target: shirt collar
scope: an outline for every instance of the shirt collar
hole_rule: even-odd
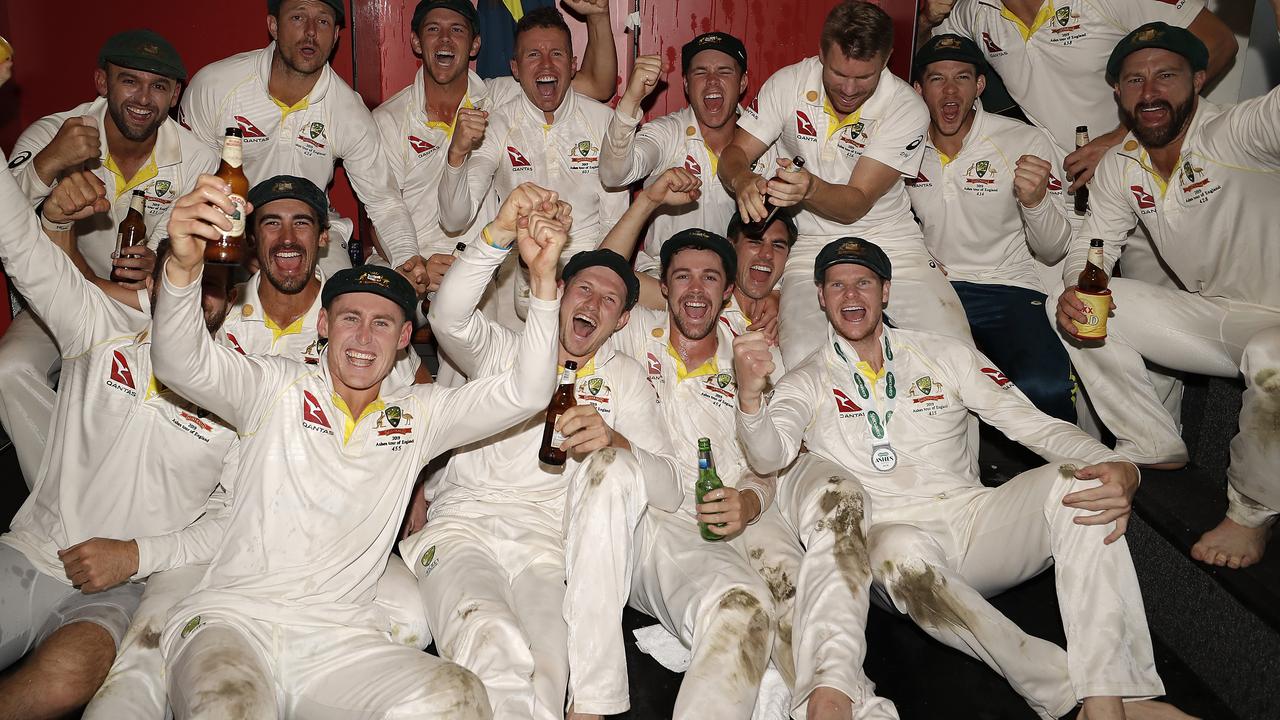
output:
[[[322,68],[315,84],[306,97],[310,104],[315,104],[320,102],[326,94],[333,77],[333,71],[327,61]],[[259,77],[262,84],[262,88],[268,97],[273,97],[270,92],[269,85],[272,60],[277,44],[273,41],[261,51],[261,55],[259,59]]]
[[[521,96],[522,106],[525,113],[539,125],[545,128],[549,128],[562,125],[573,115],[576,108],[576,91],[570,88],[559,107],[553,112],[553,120],[549,125],[546,121],[545,113],[533,103],[521,89]]]

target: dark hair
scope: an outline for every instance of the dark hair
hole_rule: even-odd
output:
[[[520,37],[523,33],[536,28],[551,28],[560,30],[565,34],[567,42],[572,46],[572,34],[561,13],[553,7],[549,6],[535,9],[525,13],[516,25],[513,41],[513,48],[518,42]]]
[[[863,0],[844,0],[830,11],[824,23],[821,35],[821,48],[824,53],[832,46],[838,47],[846,57],[856,60],[868,60],[877,56],[887,57],[893,48],[893,24],[888,14],[878,6]]]
[[[791,215],[785,211],[779,213],[772,222],[758,233],[749,232],[739,213],[735,212],[731,218],[727,228],[726,238],[735,243],[743,237],[761,238],[770,225],[780,223],[786,231],[788,247],[794,246],[798,236],[797,228]]]

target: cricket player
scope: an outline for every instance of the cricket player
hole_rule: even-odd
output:
[[[665,168],[683,167],[701,180],[702,194],[698,200],[682,207],[664,208],[654,216],[645,241],[636,259],[636,269],[656,276],[661,242],[686,228],[703,228],[719,233],[726,227],[735,208],[734,199],[724,190],[716,173],[720,156],[732,140],[741,108],[739,102],[747,86],[747,52],[741,39],[722,31],[700,34],[681,48],[681,64],[688,107],[640,125],[643,115],[641,104],[656,88],[661,75],[669,69],[657,54],[637,58],[626,88],[610,120],[601,150],[600,177],[608,187],[624,187],[642,179],[652,184]],[[757,173],[774,167],[773,156],[768,154],[755,164]]]
[[[885,245],[894,256],[904,288],[889,311],[897,323],[952,335],[967,342],[971,340],[963,309],[949,283],[929,257],[919,229],[912,216],[903,180],[918,175],[929,114],[917,93],[887,70],[893,35],[891,18],[876,5],[860,0],[843,0],[832,9],[824,23],[819,54],[780,70],[765,83],[755,101],[741,118],[733,141],[721,157],[718,173],[725,188],[734,194],[743,220],[754,222],[766,219],[766,201],[777,207],[800,206],[796,221],[801,234],[784,270],[780,328],[781,343],[788,366],[796,365],[821,342],[823,318],[806,286],[815,254],[828,240],[851,234],[872,238]],[[751,170],[751,164],[776,143],[780,170],[771,180]],[[805,169],[796,171],[788,157],[804,158]]]
[[[1005,676],[1041,718],[1060,718],[1081,702],[1089,720],[1125,718],[1122,699],[1161,695],[1139,587],[1123,534],[1139,477],[1137,468],[1072,425],[1043,415],[983,354],[947,336],[884,326],[882,310],[890,301],[892,270],[888,256],[872,242],[848,237],[825,246],[815,262],[814,281],[830,326],[824,346],[780,380],[767,400],[762,395],[773,364],[763,337],[750,332],[735,340],[735,364],[739,378],[737,428],[748,461],[757,472],[771,472],[791,462],[802,443],[860,480],[873,511],[866,540],[877,590],[935,639],[982,660]],[[1054,565],[1068,650],[1026,634],[984,600],[1046,569]],[[1052,461],[995,488],[984,488],[973,468],[966,423],[970,412]]]
[[[565,261],[576,252],[594,248],[627,206],[626,190],[610,191],[602,184],[599,172],[599,149],[612,113],[607,106],[583,96],[570,86],[576,69],[568,26],[555,8],[541,8],[524,14],[517,26],[512,72],[523,92],[523,98],[494,110],[487,120],[482,142],[474,143],[459,158],[450,153],[439,186],[440,223],[447,232],[457,232],[471,225],[485,197],[494,189],[501,201],[522,182],[531,182],[553,191],[573,208],[574,220]]]
[[[332,182],[335,163],[341,159],[352,186],[376,227],[382,257],[396,268],[410,262],[403,270],[425,293],[425,277],[412,218],[381,155],[377,131],[363,99],[328,65],[345,18],[345,0],[267,0],[266,28],[273,41],[263,49],[241,53],[207,65],[194,76],[182,100],[179,118],[209,149],[221,153],[226,128],[237,127],[243,131],[243,169],[251,185],[277,175],[303,176],[324,189]],[[352,221],[329,211],[334,243],[322,253],[321,265],[328,275],[352,265],[347,246],[355,230]]]
[[[235,434],[220,420],[159,383],[152,373],[150,316],[113,299],[87,279],[68,256],[75,252],[73,236],[65,232],[61,250],[39,227],[28,198],[11,175],[0,176],[0,260],[19,289],[45,321],[63,355],[63,371],[50,426],[51,434],[31,493],[0,539],[0,668],[10,667],[30,652],[28,660],[0,678],[0,718],[55,718],[75,711],[87,702],[106,676],[150,574],[211,556],[227,492],[219,490],[221,461]],[[63,178],[42,206],[45,222],[66,224],[110,210],[105,186],[92,172],[83,170]],[[204,337],[221,322],[230,299],[227,273],[212,274],[192,292],[202,297],[192,327]],[[73,196],[73,188],[98,182],[98,195]]]
[[[1059,325],[1074,333],[1072,320],[1084,317],[1073,287],[1084,265],[1088,238],[1103,238],[1108,268],[1125,246],[1127,232],[1140,222],[1149,229],[1159,253],[1186,289],[1176,290],[1126,278],[1111,279],[1114,307],[1103,345],[1068,347],[1081,379],[1095,388],[1092,397],[1101,418],[1116,435],[1118,451],[1138,463],[1186,462],[1188,453],[1175,424],[1155,398],[1153,386],[1143,371],[1143,358],[1181,370],[1226,377],[1242,375],[1246,386],[1237,434],[1230,443],[1227,516],[1192,547],[1192,557],[1209,564],[1243,568],[1260,560],[1280,507],[1280,489],[1275,470],[1280,464],[1280,447],[1273,436],[1280,362],[1280,297],[1275,280],[1279,262],[1275,200],[1280,184],[1279,90],[1232,106],[1217,106],[1197,97],[1208,77],[1210,52],[1193,32],[1163,23],[1148,23],[1128,35],[1115,48],[1107,69],[1129,135],[1106,155],[1091,186],[1091,213],[1062,270],[1068,289],[1057,302]]]
[[[1042,412],[1075,423],[1074,383],[1069,360],[1053,326],[1046,318],[1047,293],[1057,290],[1056,271],[1049,269],[1065,256],[1072,230],[1063,204],[1058,151],[1044,130],[986,112],[976,100],[985,86],[987,70],[981,52],[972,41],[957,35],[936,35],[915,55],[915,87],[929,108],[930,124],[920,171],[906,186],[915,214],[921,221],[928,251],[941,264],[962,303],[978,348],[994,360]]]
[[[103,45],[93,77],[98,99],[36,121],[19,136],[8,167],[29,199],[29,208],[38,206],[65,175],[89,165],[98,180],[106,185],[110,208],[48,232],[73,231],[81,254],[94,274],[106,281],[115,270],[121,281],[117,296],[149,314],[145,282],[155,264],[154,250],[174,199],[193,188],[196,176],[217,168],[217,158],[168,116],[188,75],[179,55],[166,39],[149,30],[131,30],[111,36]],[[24,478],[31,489],[37,475],[55,404],[52,377],[56,377],[59,351],[39,314],[28,311],[18,315],[0,340],[0,421],[13,441]],[[147,193],[144,215],[148,244],[116,255],[117,229],[129,210],[133,189]]]
[[[897,718],[893,704],[876,696],[861,670],[865,649],[863,636],[869,599],[862,495],[855,482],[833,464],[809,455],[778,477],[756,475],[747,466],[734,427],[733,339],[751,330],[740,310],[729,312],[736,290],[732,278],[746,279],[755,294],[768,294],[777,275],[760,272],[775,250],[739,228],[737,246],[746,250],[751,269],[740,267],[734,245],[719,236],[697,229],[682,231],[662,244],[662,279],[659,290],[669,305],[662,312],[639,308],[614,340],[618,347],[647,365],[650,381],[659,391],[663,418],[673,438],[709,437],[724,489],[708,493],[700,504],[689,483],[680,512],[645,514],[635,541],[639,553],[632,588],[632,605],[656,618],[693,650],[695,663],[726,665],[706,643],[724,635],[708,607],[719,608],[730,594],[744,593],[760,602],[776,625],[770,656],[792,691],[792,711],[798,719]],[[654,205],[681,203],[699,180],[682,168],[672,168],[638,198],[606,240],[606,246],[630,253]],[[713,711],[705,707],[706,682],[717,676],[703,666],[689,669],[676,708],[724,718],[750,716],[755,690],[727,680],[741,694],[720,693]],[[686,477],[697,478],[697,456],[692,442],[680,455]],[[698,536],[697,522],[707,523],[715,534],[731,538],[727,545],[709,545]],[[784,236],[781,263],[785,262],[786,232],[777,219],[765,231]],[[756,649],[750,635],[742,641],[745,653]],[[644,273],[636,273],[642,284],[659,284]],[[768,347],[780,368],[778,348]],[[666,185],[666,198],[653,194]]]
[[[401,543],[402,556],[411,560],[441,656],[475,671],[487,688],[495,718],[564,718],[568,678],[579,681],[573,697],[579,706],[590,701],[591,675],[570,667],[570,657],[602,652],[618,629],[626,587],[617,590],[611,614],[602,600],[599,581],[615,573],[612,548],[600,548],[602,514],[592,507],[612,497],[595,486],[626,484],[642,478],[645,504],[672,510],[681,502],[680,479],[664,425],[652,421],[658,414],[657,399],[639,363],[613,350],[607,341],[627,320],[638,297],[638,284],[626,259],[608,249],[577,254],[564,268],[558,359],[577,363],[576,402],[557,422],[569,460],[560,468],[539,463],[546,411],[535,412],[515,427],[454,452],[432,501],[426,529]],[[516,334],[477,311],[480,296],[515,239],[519,214],[536,210],[527,232],[568,233],[567,223],[538,209],[556,196],[528,183],[520,185],[446,276],[429,317],[442,347],[458,360],[472,380],[497,375],[516,361]],[[555,283],[554,266],[546,280]]]
[[[226,538],[196,591],[178,606],[161,638],[171,703],[177,717],[234,712],[246,717],[383,717],[392,712],[424,717],[486,718],[492,715],[481,683],[467,670],[391,641],[386,615],[371,601],[418,471],[437,453],[490,436],[545,406],[554,385],[556,286],[542,283],[543,272],[557,263],[560,244],[531,238],[532,302],[516,365],[499,375],[452,390],[434,385],[389,387],[385,382],[397,351],[408,345],[416,296],[408,280],[385,268],[368,265],[340,272],[325,283],[318,331],[330,339],[316,367],[287,358],[244,356],[192,332],[192,287],[203,272],[203,244],[227,225],[228,188],[214,177],[204,177],[195,192],[181,200],[169,228],[175,251],[161,286],[156,326],[156,355],[161,376],[215,408],[242,432],[238,494]],[[244,690],[229,697],[216,691],[228,682]]]
[[[304,178],[279,176],[253,186],[247,198],[254,210],[247,219],[260,271],[235,288],[227,318],[214,330],[216,341],[243,354],[289,357],[316,366],[325,342],[317,333],[323,275],[318,269],[319,249],[328,243],[328,201],[323,191]],[[174,606],[190,593],[206,572],[211,551],[198,563],[194,561],[151,577],[109,674],[83,714],[84,720],[112,720],[120,718],[163,720],[167,703],[162,654],[154,641]],[[378,582],[376,601],[390,615],[392,639],[421,650],[432,642],[412,575],[401,561],[392,561]],[[414,368],[424,369],[415,353],[400,353],[389,381],[408,385],[414,381]],[[224,461],[223,477],[230,486],[238,470],[239,444],[231,446]],[[214,548],[221,542],[220,531],[212,540]]]

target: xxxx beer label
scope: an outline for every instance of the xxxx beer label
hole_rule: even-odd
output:
[[[1089,339],[1104,339],[1107,335],[1106,324],[1110,309],[1111,292],[1108,290],[1098,294],[1076,290],[1076,295],[1086,307],[1085,311],[1087,318],[1087,322],[1074,321],[1077,337]]]

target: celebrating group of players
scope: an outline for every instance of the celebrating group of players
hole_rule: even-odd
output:
[[[793,718],[898,718],[862,671],[869,603],[904,612],[933,638],[990,664],[1042,718],[1181,718],[1165,703],[1125,530],[1141,467],[1176,468],[1189,460],[1173,414],[1177,383],[1146,365],[1245,379],[1244,405],[1231,451],[1228,516],[1194,547],[1197,560],[1237,568],[1260,560],[1280,506],[1280,120],[1280,91],[1224,108],[1198,98],[1236,52],[1233,34],[1197,0],[926,0],[910,84],[888,72],[893,22],[872,2],[837,0],[811,56],[768,77],[749,106],[746,46],[727,32],[701,34],[680,51],[686,109],[644,122],[643,102],[674,69],[658,56],[638,57],[614,109],[616,55],[606,0],[564,0],[588,28],[580,71],[565,19],[552,7],[516,13],[510,78],[483,80],[467,68],[483,42],[472,0],[420,0],[408,28],[422,65],[413,83],[373,111],[327,64],[346,17],[343,0],[267,0],[270,45],[187,72],[177,51],[157,33],[137,29],[106,40],[94,73],[99,98],[36,122],[22,134],[0,179],[0,262],[29,307],[0,340],[0,414],[32,493],[0,540],[0,669],[0,718],[58,717],[88,703],[84,718],[578,718],[604,717],[630,707],[621,615],[627,604],[653,617],[692,652],[673,712],[676,718],[750,718],[770,662],[786,680]],[[984,599],[1053,566],[1068,648],[1026,634]],[[991,489],[978,480],[975,415],[1049,461]],[[1074,289],[1092,239],[1102,238],[1114,305],[1104,343],[1073,337],[1086,312]],[[351,267],[352,222],[331,210],[325,191],[340,159],[377,232],[371,257]],[[205,263],[204,243],[227,236],[242,205],[252,246],[246,269]],[[553,420],[563,467],[540,461],[546,411],[558,377],[571,379],[576,403]],[[226,127],[241,130],[246,199],[215,175]],[[996,73],[1033,126],[987,111],[978,98]],[[1111,450],[1077,427],[1077,377],[1117,446]],[[142,192],[147,244],[116,247],[135,190]],[[698,438],[709,438],[722,488],[698,496]],[[441,365],[434,381],[410,345],[415,326],[430,326]],[[1074,213],[1071,195],[1088,186],[1090,213]],[[1077,150],[1076,125],[1097,135]]]

